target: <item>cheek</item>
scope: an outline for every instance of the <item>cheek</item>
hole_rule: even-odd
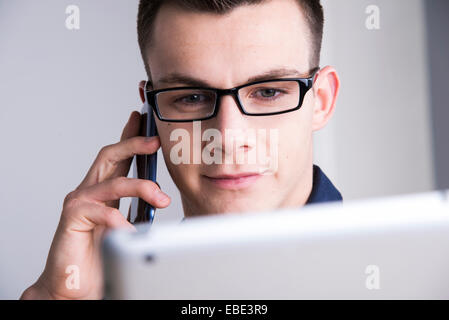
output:
[[[188,142],[188,136],[190,136],[190,132],[189,128],[187,124],[177,124],[173,125],[172,123],[166,122],[162,122],[157,119],[157,126],[160,139],[161,143],[161,148],[167,163],[167,166],[172,165],[170,158],[170,153],[172,149],[175,145],[179,145],[181,142],[187,144]],[[173,141],[170,140],[173,135]]]
[[[170,151],[175,143],[177,142],[175,141],[170,141],[170,135],[172,131],[172,130],[169,124],[165,124],[157,123],[158,131],[161,143],[161,149],[166,163],[169,168],[169,170],[172,164],[170,160]]]
[[[177,164],[173,163],[171,156],[171,152],[172,148],[175,144],[180,142],[165,140],[161,139],[161,146],[162,152],[166,166],[170,176],[177,187],[184,194],[187,189],[193,192],[198,189],[198,182],[196,178],[199,176],[198,170],[198,166],[193,164],[185,164],[181,163]]]
[[[281,126],[279,126],[279,173],[283,176],[288,175],[293,172],[304,167],[305,163],[309,158],[312,152],[311,147],[312,136],[311,119],[311,112],[307,105],[305,105],[297,112],[290,113],[290,117],[287,121],[283,121]]]
[[[195,180],[191,178],[197,174],[198,170],[198,165],[191,164],[175,163],[172,160],[172,151],[179,150],[181,145],[185,147],[183,150],[189,150],[190,155],[192,158],[191,142],[188,137],[192,137],[191,130],[189,130],[189,125],[175,125],[168,123],[158,123],[158,132],[160,136],[162,153],[169,173],[176,185],[182,190],[188,185],[189,188],[194,188]],[[187,135],[182,138],[177,134],[182,131]],[[174,135],[174,141],[169,140],[172,134]],[[192,159],[190,159],[190,163],[192,163]],[[177,129],[181,129],[176,132]],[[178,152],[176,155],[180,155]]]

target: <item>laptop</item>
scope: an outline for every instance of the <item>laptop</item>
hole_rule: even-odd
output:
[[[103,255],[106,298],[113,299],[337,299],[449,299],[449,191],[436,191],[425,193],[336,203],[314,204],[299,208],[279,210],[271,212],[228,214],[190,218],[180,222],[148,224],[137,224],[137,233],[120,230],[110,231],[104,238],[102,251]]]

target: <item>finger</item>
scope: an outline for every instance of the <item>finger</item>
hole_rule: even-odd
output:
[[[141,119],[142,115],[137,111],[133,111],[131,114],[127,124],[123,130],[120,141],[123,141],[132,137],[139,135],[141,123]],[[131,156],[130,158],[121,161],[117,164],[117,168],[111,174],[108,178],[113,178],[121,176],[127,176],[133,159]],[[120,200],[115,200],[106,204],[112,207],[119,208],[120,204]]]
[[[132,231],[136,231],[135,227],[129,222],[125,218],[118,209],[109,207],[103,205],[86,202],[82,202],[75,207],[68,211],[65,215],[67,226],[69,228],[73,231],[78,231],[83,232],[92,230],[97,226],[104,226],[108,228],[115,229],[121,228]]]
[[[141,122],[141,114],[135,110],[131,114],[127,124],[124,129],[121,136],[120,141],[124,141],[128,139],[139,135],[140,128]],[[115,172],[112,173],[111,177],[126,176],[128,175],[129,169],[132,162],[132,157],[130,158],[119,162]]]
[[[139,135],[141,114],[137,111],[133,111],[130,115],[129,119],[122,132],[120,140],[121,141],[125,140],[131,137]]]
[[[133,111],[130,115],[130,116],[122,132],[120,141],[122,141],[132,136],[135,132],[139,130],[140,122],[140,113],[136,111]],[[94,171],[99,154],[83,180],[77,188],[77,189],[83,187],[94,184],[96,180],[92,177],[95,176]]]
[[[94,176],[93,170],[94,172],[95,162],[97,161],[98,155],[94,162],[92,166],[91,166],[83,180],[80,184],[76,189],[77,189],[94,184],[95,182],[92,181],[92,176]],[[125,137],[130,134],[131,134],[131,129],[128,127],[132,126],[130,123],[133,118],[137,116],[135,116],[136,111],[133,111],[130,115],[126,124],[125,125],[124,129],[123,129],[120,141],[122,141],[124,137]]]
[[[159,137],[146,137],[136,136],[114,144],[103,147],[95,160],[86,177],[77,189],[87,187],[101,182],[107,179],[115,177],[114,174],[121,161],[126,160],[131,160],[134,155],[139,154],[137,155],[151,154],[157,151],[160,146],[160,142]]]
[[[82,189],[76,193],[76,197],[102,203],[109,201],[117,200],[124,197],[138,197],[150,204],[158,208],[162,208],[167,207],[170,203],[170,197],[159,189],[160,188],[153,182],[149,180],[123,177],[117,177],[119,178],[109,179],[98,184]]]

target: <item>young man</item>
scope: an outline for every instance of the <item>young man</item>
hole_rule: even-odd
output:
[[[329,66],[318,70],[323,26],[323,13],[319,0],[171,0],[141,0],[138,16],[138,38],[149,80],[138,85],[143,102],[146,96],[155,107],[159,138],[138,137],[140,113],[133,112],[124,129],[120,142],[105,147],[101,150],[85,178],[77,188],[66,196],[60,221],[50,250],[45,269],[39,279],[23,293],[22,298],[48,298],[91,299],[102,298],[102,274],[100,254],[101,238],[106,228],[134,228],[117,209],[120,197],[139,197],[159,208],[168,206],[171,200],[151,181],[126,178],[132,158],[136,154],[148,154],[156,152],[160,145],[170,174],[180,191],[185,217],[220,213],[270,210],[325,201],[341,201],[341,195],[319,168],[312,163],[312,134],[326,125],[333,113],[339,89],[339,80],[335,69]],[[210,148],[209,140],[201,139],[208,132],[220,137],[206,155],[218,155],[223,162],[195,161],[193,151],[182,162],[176,161],[178,139],[172,139],[175,132],[187,133],[189,147],[200,146],[201,151]],[[272,156],[268,162],[277,166],[267,166],[267,162],[237,162],[234,155],[238,152],[247,157],[255,149],[271,150],[272,145],[276,147],[275,160]],[[68,288],[66,268],[71,265],[78,266],[80,279],[79,288]],[[266,132],[255,138],[249,132]],[[269,139],[271,132],[275,132],[276,141]],[[195,130],[200,130],[200,141],[196,137]],[[240,90],[226,90],[237,86]],[[230,130],[233,134],[227,135],[226,130]],[[194,126],[200,122],[201,128]]]

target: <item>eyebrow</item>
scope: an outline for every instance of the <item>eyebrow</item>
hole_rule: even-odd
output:
[[[249,78],[244,84],[248,83],[273,79],[277,78],[288,77],[298,77],[303,78],[307,77],[307,74],[298,70],[289,68],[279,68],[270,70],[258,75]],[[213,87],[205,80],[196,78],[180,73],[175,72],[163,77],[156,82],[159,84],[182,84],[190,86],[207,87]]]

